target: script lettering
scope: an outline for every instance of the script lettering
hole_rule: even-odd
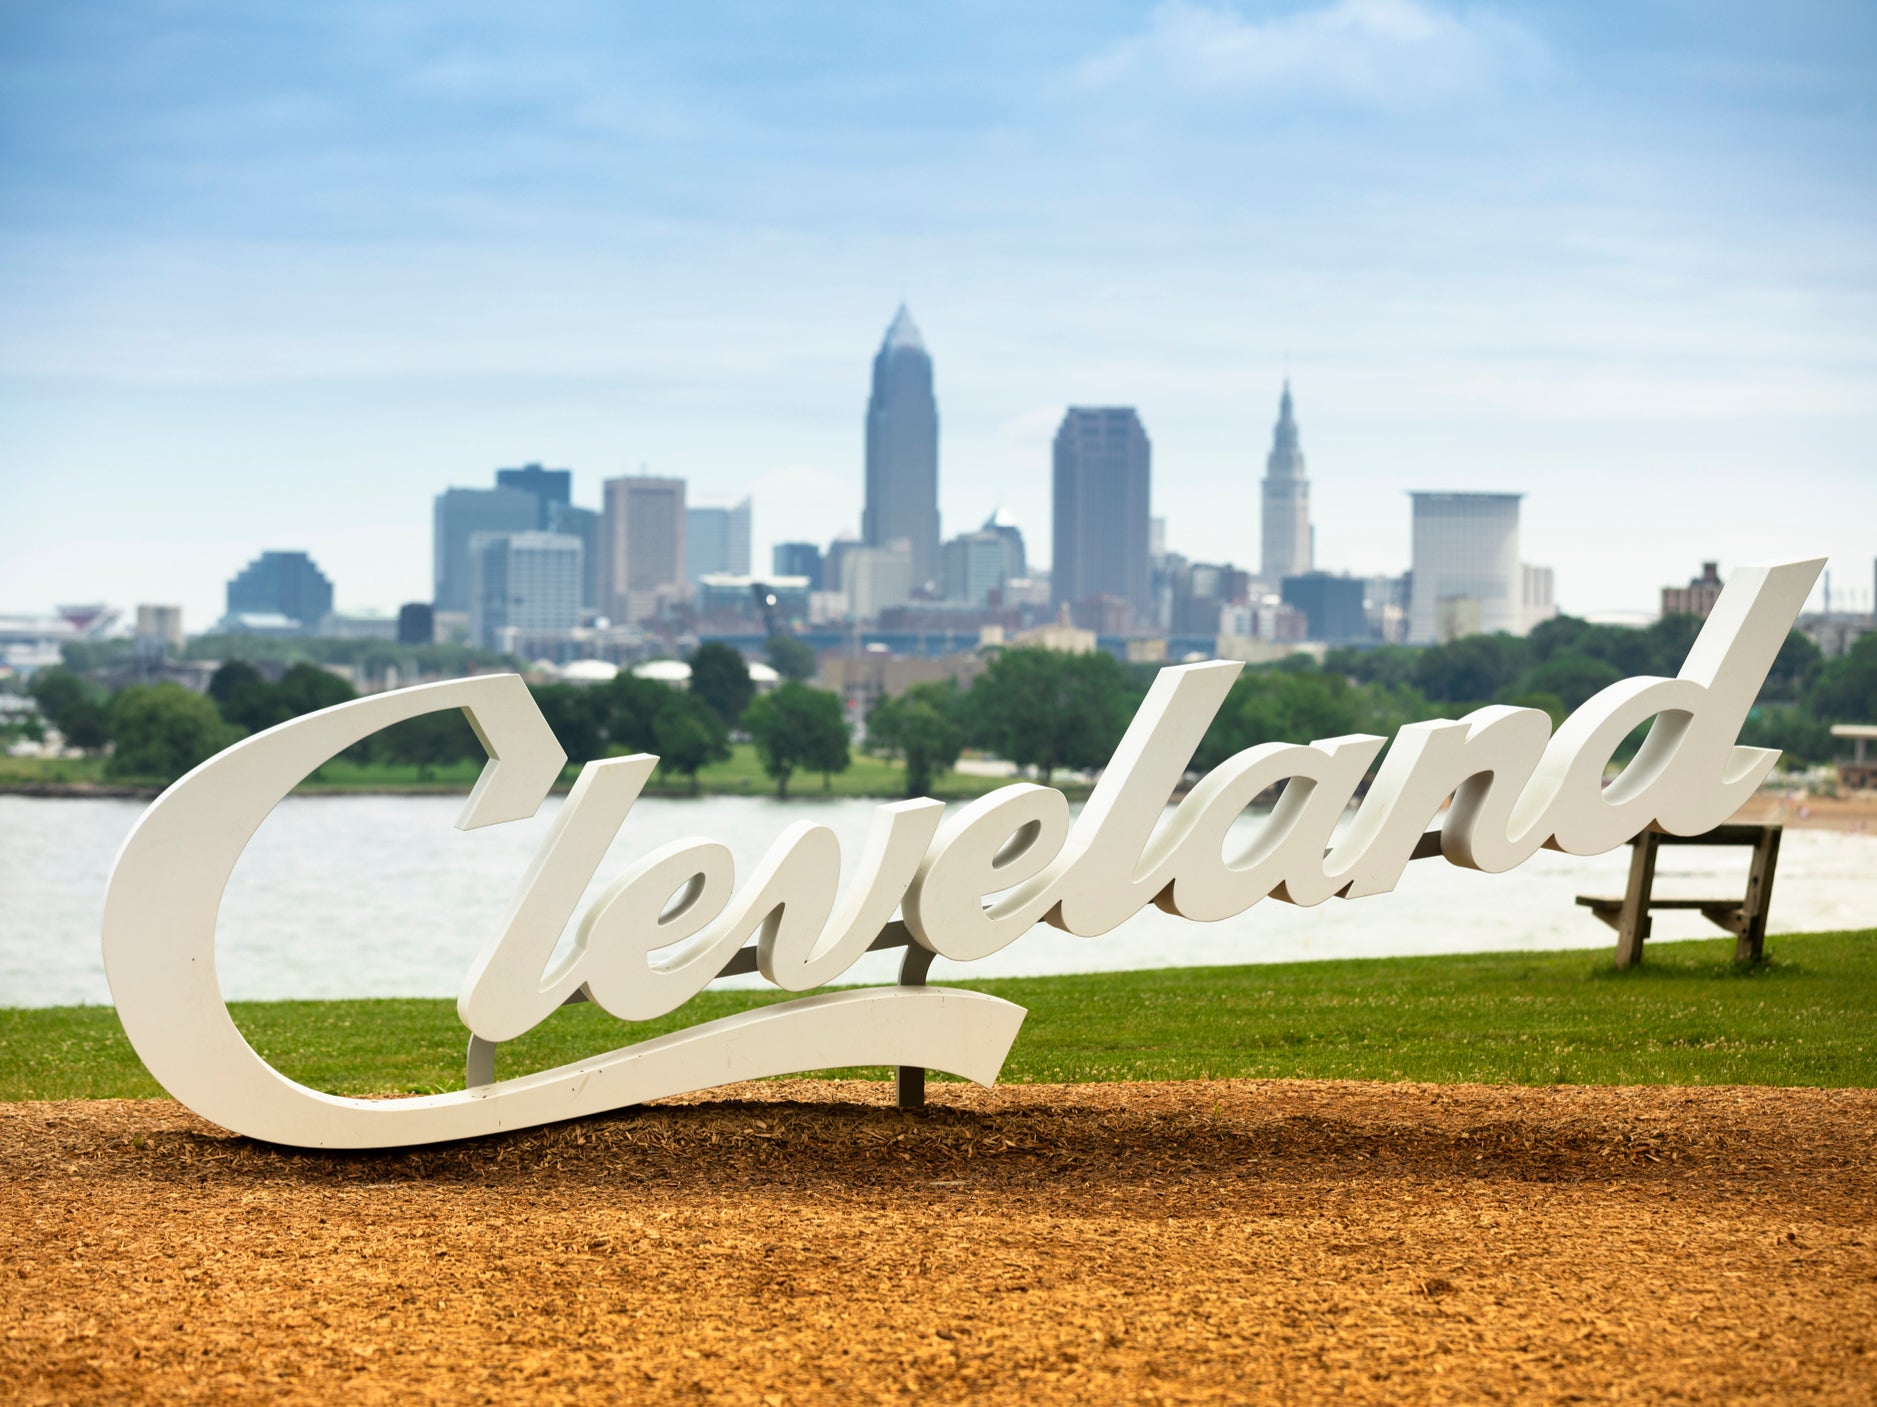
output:
[[[460,991],[458,1013],[478,1038],[503,1042],[528,1031],[578,992],[627,1022],[664,1015],[704,988],[754,934],[757,970],[781,989],[803,993],[845,973],[899,909],[917,943],[960,962],[994,954],[1041,920],[1087,938],[1106,933],[1148,904],[1200,921],[1228,918],[1271,896],[1301,906],[1392,890],[1426,827],[1448,803],[1441,851],[1451,863],[1490,872],[1513,868],[1544,845],[1582,855],[1612,849],[1650,825],[1691,835],[1723,822],[1764,780],[1778,753],[1736,745],[1740,728],[1823,563],[1815,560],[1736,570],[1675,679],[1625,679],[1593,696],[1555,731],[1540,711],[1498,706],[1402,728],[1341,835],[1337,829],[1386,740],[1370,735],[1254,746],[1228,759],[1166,809],[1242,666],[1219,661],[1161,670],[1075,824],[1061,792],[1024,782],[1001,788],[947,816],[928,798],[879,807],[847,885],[833,831],[806,821],[787,828],[740,888],[728,849],[705,838],[664,844],[603,887],[581,915],[567,956],[550,959],[657,761],[643,755],[587,763]],[[461,707],[491,757],[457,824],[469,828],[533,815],[566,760],[518,676],[481,676],[360,699],[270,728],[210,759],[158,797],[124,843],[106,893],[104,963],[125,1031],[152,1074],[175,1096],[222,1125],[279,1143],[363,1147],[427,1142],[537,1124],[744,1078],[838,1065],[923,1065],[990,1082],[1024,1015],[1008,1002],[934,986],[822,993],[712,1022],[560,1068],[455,1093],[396,1101],[339,1099],[288,1081],[247,1046],[223,1005],[213,963],[216,909],[238,856],[272,807],[322,763],[386,725],[434,711]],[[1229,855],[1233,830],[1254,799],[1281,782],[1275,807]],[[1635,756],[1606,786],[1605,772],[1622,739],[1646,722],[1650,729]]]

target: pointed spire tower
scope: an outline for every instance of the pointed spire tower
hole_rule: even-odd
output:
[[[1314,569],[1313,534],[1309,511],[1309,488],[1289,383],[1286,377],[1262,490],[1261,578],[1274,585],[1286,577],[1307,573]]]
[[[934,394],[932,360],[907,306],[900,304],[873,362],[871,391],[866,416],[865,479],[862,538],[869,547],[885,547],[903,539],[912,545],[914,589],[936,580],[939,567],[938,456],[938,416]]]

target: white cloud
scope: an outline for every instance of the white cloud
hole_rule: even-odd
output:
[[[1410,0],[1338,0],[1266,19],[1247,18],[1229,5],[1167,0],[1154,10],[1144,31],[1117,42],[1085,61],[1079,75],[1091,87],[1111,87],[1141,83],[1166,85],[1186,94],[1235,97],[1316,98],[1347,104],[1390,107],[1467,96],[1530,80],[1545,66],[1543,43],[1518,24],[1484,9],[1457,10]]]

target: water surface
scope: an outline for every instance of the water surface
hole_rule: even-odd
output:
[[[289,797],[268,819],[234,871],[221,912],[217,967],[229,999],[455,994],[463,973],[492,931],[560,802],[554,798],[530,821],[457,832],[458,797]],[[1041,925],[995,956],[969,965],[938,960],[933,977],[1025,975],[1404,954],[1612,946],[1614,934],[1571,901],[1577,893],[1622,893],[1630,853],[1626,848],[1584,859],[1543,850],[1519,870],[1492,877],[1431,860],[1412,863],[1394,893],[1304,909],[1271,900],[1218,924],[1196,924],[1149,909],[1104,937],[1084,940]],[[0,1007],[109,1002],[98,942],[103,893],[113,858],[145,802],[0,796]],[[641,800],[609,852],[593,890],[655,845],[693,835],[728,845],[743,876],[787,825],[808,818],[833,828],[851,865],[865,834],[875,802],[718,797]],[[1877,837],[1789,830],[1783,840],[1772,911],[1775,933],[1877,925]],[[1656,891],[1665,895],[1731,896],[1743,891],[1747,850],[1675,847],[1662,850]],[[1658,914],[1655,939],[1717,934],[1696,913]],[[878,953],[852,970],[849,981],[890,981],[895,957]]]

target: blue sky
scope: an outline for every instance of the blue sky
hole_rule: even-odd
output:
[[[429,594],[431,495],[528,459],[572,468],[587,503],[603,477],[639,468],[685,476],[704,501],[755,494],[758,545],[857,526],[867,365],[899,298],[907,297],[936,358],[946,532],[1007,506],[1048,560],[1048,440],[1066,404],[1136,404],[1155,443],[1155,502],[1175,551],[1255,565],[1258,486],[1282,377],[1293,376],[1323,564],[1369,573],[1408,565],[1408,489],[1487,488],[1525,491],[1525,557],[1554,565],[1567,610],[1643,609],[1699,564],[1826,552],[1840,588],[1870,595],[1877,539],[1877,9],[1847,4],[1458,5],[1412,0],[1280,4],[825,6],[15,4],[0,13],[0,611],[89,598],[183,601],[193,630],[219,614],[224,580],[263,547],[311,550],[349,607],[388,607]]]

